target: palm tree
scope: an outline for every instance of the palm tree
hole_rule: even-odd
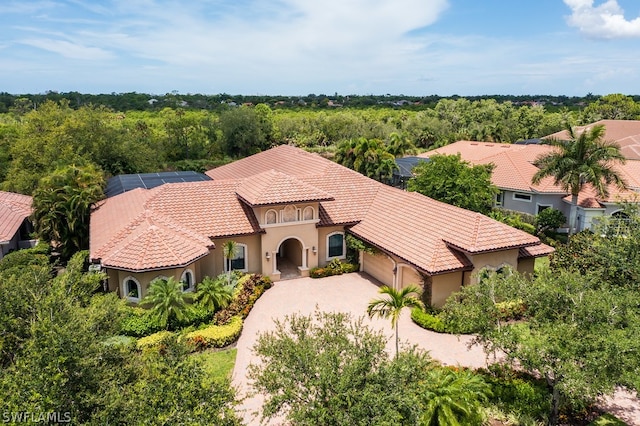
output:
[[[566,125],[571,140],[549,140],[549,144],[557,148],[553,151],[536,159],[534,165],[540,169],[533,177],[532,182],[536,184],[546,177],[550,176],[554,178],[554,183],[571,194],[571,207],[569,221],[569,231],[570,235],[575,232],[578,196],[584,184],[591,184],[601,197],[608,197],[608,185],[614,184],[622,189],[626,188],[626,184],[614,167],[616,163],[625,163],[625,157],[621,154],[619,145],[614,142],[608,142],[603,140],[605,128],[601,125],[596,125],[590,130],[586,130],[577,136],[571,126]]]
[[[208,310],[212,312],[225,307],[233,300],[234,285],[230,285],[225,282],[226,280],[224,275],[220,275],[215,279],[206,276],[198,286],[196,297],[200,304]]]
[[[424,381],[425,389],[420,393],[425,402],[425,406],[421,416],[421,424],[429,426],[457,426],[463,424],[482,424],[480,411],[481,403],[485,402],[491,394],[491,388],[478,374],[467,370],[456,371],[446,368],[435,368],[429,372],[428,378]]]
[[[172,277],[168,279],[157,279],[151,282],[147,295],[141,300],[140,304],[150,304],[153,315],[161,327],[167,328],[173,318],[182,321],[187,318],[190,307],[187,302],[191,300],[193,296],[192,294],[183,292],[183,283],[178,281]]]
[[[227,284],[230,285],[231,281],[232,260],[237,256],[238,248],[236,241],[229,240],[224,243],[223,248],[223,255],[226,260],[227,264]]]
[[[399,350],[398,320],[401,312],[404,307],[416,307],[425,308],[419,297],[421,291],[419,287],[415,285],[410,285],[400,290],[396,290],[387,286],[382,286],[378,292],[389,297],[379,299],[375,299],[370,302],[367,309],[369,317],[377,316],[384,318],[391,318],[391,324],[395,331],[396,358],[398,356]]]

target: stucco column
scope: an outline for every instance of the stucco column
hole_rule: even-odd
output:
[[[276,252],[272,252],[271,256],[272,262],[272,273],[275,274],[278,272],[277,267],[277,257]]]
[[[304,269],[307,269],[307,264],[308,248],[304,248],[303,246],[302,251],[302,266],[300,266]]]

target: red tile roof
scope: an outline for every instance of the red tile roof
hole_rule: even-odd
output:
[[[32,212],[32,197],[15,193],[0,191],[0,243],[10,241],[15,235],[26,218],[30,216]]]
[[[353,225],[351,232],[429,273],[440,273],[452,270],[469,269],[472,265],[464,253],[477,253],[523,247],[540,243],[538,239],[481,215],[438,202],[416,193],[410,193],[384,185],[326,159],[291,146],[283,145],[206,172],[214,181],[204,182],[167,184],[151,190],[138,189],[107,199],[93,212],[91,224],[91,258],[102,259],[104,266],[132,270],[144,270],[183,265],[205,254],[210,247],[208,238],[262,233],[251,208],[246,204],[259,205],[295,202],[318,201],[320,206],[320,226],[339,225]]]

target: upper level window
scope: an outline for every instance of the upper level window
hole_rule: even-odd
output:
[[[314,218],[314,211],[313,207],[309,206],[307,206],[303,211],[303,220],[313,220]]]
[[[274,210],[268,210],[265,215],[265,223],[268,224],[273,224],[277,223],[277,212]]]
[[[522,201],[531,202],[532,198],[533,197],[529,194],[519,193],[514,193],[513,195],[513,199],[516,200]]]
[[[283,209],[282,214],[283,218],[282,222],[290,222],[297,221],[297,210],[295,206],[289,205]]]
[[[345,256],[346,250],[344,237],[344,233],[340,232],[336,232],[328,235],[327,238],[327,259],[336,258],[344,258]]]
[[[188,269],[184,271],[182,275],[181,280],[183,287],[183,291],[193,291],[194,289],[194,283],[193,272],[189,269]]]
[[[123,280],[123,293],[126,298],[131,301],[135,302],[139,302],[141,298],[141,287],[139,282],[135,278],[131,277],[128,277]]]

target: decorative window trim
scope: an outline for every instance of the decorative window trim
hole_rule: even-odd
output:
[[[184,284],[185,282],[185,278],[188,274],[189,275],[191,276],[191,280],[190,285],[189,287],[185,289],[183,284],[183,292],[193,292],[195,289],[195,276],[193,270],[189,268],[188,268],[183,271],[183,272],[180,279],[180,282]]]
[[[303,209],[301,218],[303,221],[307,221],[314,220],[315,218],[315,210],[312,206],[308,206]],[[311,218],[309,219],[305,219],[306,213],[307,211],[311,211]]]
[[[532,202],[532,198],[533,198],[531,194],[520,193],[518,192],[514,192],[512,196],[513,200],[517,201],[528,202]]]
[[[338,231],[330,233],[326,237],[326,261],[330,261],[334,259],[345,259],[346,257],[346,242],[345,233],[342,231]],[[338,256],[331,256],[329,255],[330,249],[329,241],[332,236],[334,236],[335,235],[341,235],[342,237],[342,255]]]
[[[499,207],[503,206],[504,202],[505,192],[503,191],[499,191],[495,196],[494,201],[494,205],[498,207]]]
[[[231,269],[234,270],[244,272],[248,272],[248,248],[247,244],[241,243],[236,243],[236,247],[238,248],[242,247],[243,248],[244,258],[244,266],[246,266],[242,269]],[[224,266],[223,268],[224,272],[229,272],[228,269],[228,262],[226,258],[224,258]],[[232,259],[232,260],[237,259],[237,257],[233,258]]]
[[[294,205],[287,205],[280,211],[281,213],[281,218],[280,222],[283,223],[290,223],[299,221],[299,209]],[[288,212],[292,212],[292,217],[289,221],[288,219],[290,219],[286,216]]]
[[[126,276],[123,280],[121,284],[123,297],[124,297],[129,301],[137,303],[141,301],[142,295],[142,288],[140,282],[135,277],[131,276]],[[138,297],[129,296],[128,291],[127,285],[128,281],[132,281],[136,284],[138,292]]]
[[[278,211],[274,209],[268,209],[265,213],[265,219],[264,223],[267,224],[271,225],[279,223],[278,219],[279,217]],[[268,217],[269,213],[273,213],[274,215],[274,222],[270,222],[268,221]]]

